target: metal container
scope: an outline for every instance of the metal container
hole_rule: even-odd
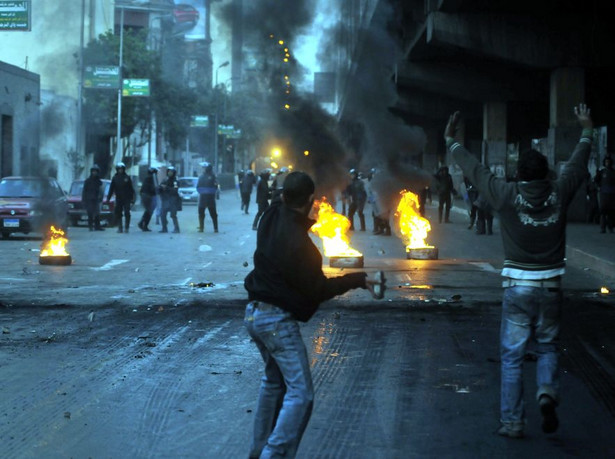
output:
[[[339,257],[329,257],[329,266],[335,268],[360,268],[364,267],[364,256],[341,256]]]
[[[72,257],[69,255],[52,255],[50,256],[39,256],[39,264],[44,265],[55,265],[64,266],[72,264]]]
[[[434,247],[424,247],[422,248],[412,248],[406,250],[407,259],[432,260],[438,260],[438,248]]]

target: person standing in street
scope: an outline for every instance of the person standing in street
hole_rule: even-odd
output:
[[[605,233],[607,228],[612,234],[615,223],[615,170],[613,167],[611,156],[606,156],[603,160],[603,168],[598,171],[595,177],[595,182],[599,189],[600,228],[600,233]]]
[[[203,168],[203,173],[199,178],[197,184],[197,190],[199,194],[198,207],[198,215],[199,223],[198,232],[204,232],[205,210],[207,209],[212,220],[214,232],[218,234],[218,216],[216,206],[216,201],[218,190],[218,184],[216,176],[213,170],[213,166],[207,162],[201,164]]]
[[[281,167],[276,174],[271,186],[272,200],[281,196],[285,179],[289,172],[289,169],[286,167]]]
[[[452,202],[451,194],[457,195],[453,182],[452,177],[449,172],[448,166],[442,166],[434,176],[437,185],[438,201],[438,211],[439,223],[442,223],[443,215],[444,212],[444,223],[451,223],[450,218],[450,213]]]
[[[256,202],[258,206],[258,210],[256,215],[254,219],[252,229],[257,231],[258,224],[260,219],[268,207],[271,193],[269,187],[268,181],[271,173],[270,169],[264,169],[260,174],[259,179],[257,184],[256,197]]]
[[[309,229],[315,222],[308,217],[314,202],[315,184],[305,172],[292,172],[286,177],[281,198],[275,198],[263,216],[258,228],[253,270],[249,273],[244,282],[249,298],[245,313],[244,324],[259,350],[265,365],[255,417],[252,443],[249,458],[294,458],[312,411],[314,393],[307,351],[297,322],[307,322],[317,310],[321,302],[355,288],[368,288],[374,295],[374,283],[368,280],[364,272],[349,273],[339,277],[327,278],[322,271],[322,257],[309,236]]]
[[[103,197],[102,181],[99,176],[100,172],[99,166],[95,164],[90,170],[90,175],[84,182],[82,193],[82,202],[86,210],[88,218],[88,223],[89,231],[104,231],[100,223],[100,208]]]
[[[249,207],[251,195],[253,189],[256,182],[256,178],[253,171],[250,169],[245,172],[245,174],[240,184],[240,189],[242,204],[241,210],[246,214],[250,213],[249,212]]]
[[[360,230],[365,232],[366,228],[364,209],[367,199],[367,193],[363,181],[359,178],[359,174],[355,169],[351,169],[350,172],[351,181],[347,189],[347,195],[350,200],[348,211],[348,219],[351,221],[350,230],[354,231],[354,217],[355,213],[358,213],[360,222]]]
[[[523,363],[527,345],[532,339],[537,353],[536,377],[538,389],[536,394],[542,418],[542,430],[546,433],[555,433],[559,424],[556,409],[560,399],[559,360],[558,346],[563,297],[561,287],[561,277],[565,271],[566,225],[567,208],[587,175],[587,165],[591,148],[593,125],[589,110],[585,104],[581,104],[573,110],[582,129],[581,138],[557,179],[550,178],[547,158],[536,150],[527,150],[520,154],[517,169],[517,182],[509,182],[496,176],[454,139],[460,120],[459,112],[454,113],[449,119],[444,135],[448,149],[465,174],[499,216],[505,256],[502,272],[504,292],[500,335],[501,357],[501,403],[499,435],[511,438],[523,438],[525,429],[525,412],[523,384]]]
[[[470,222],[468,228],[468,229],[472,229],[477,218],[478,212],[478,208],[475,203],[478,198],[478,192],[469,180],[464,176],[464,182],[466,190],[467,196],[467,204],[470,208],[469,213]]]
[[[176,170],[173,166],[167,167],[167,178],[160,184],[161,208],[161,222],[162,226],[161,233],[168,233],[168,224],[167,215],[169,213],[174,226],[173,233],[179,233],[180,231],[177,215],[177,212],[182,210],[182,204],[181,197],[179,194],[179,182]]]
[[[148,226],[156,206],[156,192],[157,188],[156,179],[158,170],[154,167],[149,167],[147,175],[144,179],[140,190],[141,202],[144,208],[144,212],[141,219],[138,224],[138,226],[142,231],[147,232],[151,231]]]
[[[135,191],[130,177],[126,173],[126,166],[122,161],[116,164],[116,173],[112,179],[107,198],[109,202],[114,193],[116,197],[114,214],[118,227],[117,233],[129,232],[131,216],[131,207],[135,201]],[[124,215],[125,221],[125,227],[122,226],[122,215]]]

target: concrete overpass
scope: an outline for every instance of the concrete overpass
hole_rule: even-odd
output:
[[[372,23],[376,26],[378,15],[389,14],[392,2],[394,17],[387,19],[388,28],[394,32],[402,49],[401,58],[396,61],[391,76],[398,98],[389,110],[410,125],[422,126],[426,133],[427,142],[423,156],[423,167],[430,170],[440,162],[447,162],[441,135],[450,112],[462,110],[465,120],[465,141],[472,151],[483,158],[484,163],[510,175],[514,174],[514,152],[528,148],[532,139],[543,138],[542,149],[553,167],[567,158],[578,138],[579,130],[571,107],[585,101],[590,106],[597,126],[607,126],[611,131],[615,128],[614,97],[610,88],[615,76],[615,29],[609,20],[608,1],[591,0],[583,2],[567,0],[517,0],[511,1],[473,0],[380,0]],[[356,73],[372,62],[369,56],[361,56]],[[605,153],[604,141],[593,162],[598,163]],[[611,133],[610,147],[614,143]]]

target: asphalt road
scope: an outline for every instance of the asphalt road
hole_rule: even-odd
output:
[[[38,265],[39,238],[21,238],[0,241],[4,262],[0,266],[0,456],[13,458],[229,458],[246,457],[261,372],[260,356],[244,331],[242,321],[246,296],[241,283],[251,268],[256,233],[251,229],[253,215],[241,215],[236,193],[226,191],[220,201],[220,233],[214,235],[208,220],[205,233],[196,233],[196,208],[186,205],[180,216],[181,234],[172,234],[142,233],[136,227],[137,213],[130,234],[118,234],[113,230],[91,233],[85,228],[69,229],[69,250],[75,262],[71,266],[55,267]],[[384,300],[372,300],[365,291],[354,291],[326,303],[302,331],[310,353],[316,392],[315,409],[298,454],[303,458],[523,457],[615,457],[615,335],[615,298],[597,293],[600,286],[614,282],[589,269],[570,267],[565,279],[567,298],[564,320],[561,428],[555,435],[545,436],[540,431],[538,410],[533,403],[535,363],[529,359],[526,366],[527,439],[516,441],[498,437],[499,375],[498,336],[501,293],[498,270],[501,266],[501,241],[495,236],[474,236],[458,213],[453,224],[434,226],[429,240],[439,248],[439,261],[407,260],[399,239],[356,232],[352,244],[365,254],[365,271],[385,270],[389,287]],[[325,267],[330,276],[341,270]]]

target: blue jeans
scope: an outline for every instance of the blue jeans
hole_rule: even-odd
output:
[[[250,457],[271,458],[295,458],[297,449],[310,417],[313,404],[313,387],[307,352],[297,322],[290,313],[272,305],[260,302],[250,302],[246,308],[244,323],[248,332],[255,342],[265,363],[265,369],[261,384],[254,426],[253,440],[250,450]]]
[[[513,286],[504,289],[500,337],[501,341],[501,422],[521,428],[525,420],[525,413],[523,395],[523,364],[527,345],[530,339],[534,339],[537,356],[537,398],[543,395],[548,395],[557,402],[559,393],[559,374],[558,353],[560,322],[562,303],[562,290],[523,286]]]

